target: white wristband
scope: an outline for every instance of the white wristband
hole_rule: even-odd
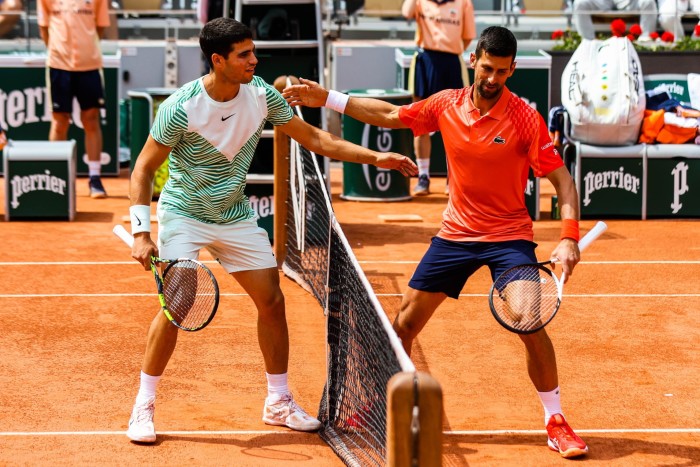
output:
[[[150,217],[150,206],[146,205],[134,205],[129,208],[130,213],[131,229],[132,235],[143,232],[151,232]]]
[[[349,95],[345,94],[339,92],[334,90],[330,90],[325,105],[325,107],[336,111],[340,113],[344,113],[345,108],[349,99]]]

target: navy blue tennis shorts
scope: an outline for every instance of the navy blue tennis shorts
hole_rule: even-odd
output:
[[[501,242],[458,242],[446,240],[439,237],[433,237],[430,247],[421,260],[409,283],[410,287],[417,290],[429,292],[443,292],[449,297],[457,299],[469,277],[477,271],[481,266],[488,266],[493,280],[508,268],[522,264],[533,263],[537,261],[535,253],[536,243],[525,240],[517,240]]]
[[[458,55],[450,53],[427,50],[423,50],[417,54],[414,71],[413,95],[422,98],[426,98],[440,91],[447,89],[458,89],[465,86],[462,74],[462,64]]]
[[[54,112],[60,112],[71,113],[72,109],[73,97],[77,98],[81,110],[104,107],[104,88],[101,70],[79,71],[69,71],[51,68],[49,69],[50,93],[52,101],[52,108]]]

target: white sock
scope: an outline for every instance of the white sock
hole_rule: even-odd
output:
[[[144,403],[149,399],[156,396],[156,388],[161,376],[152,376],[145,373],[141,370],[140,382],[140,386],[139,391],[136,398],[136,402],[139,403],[139,402]]]
[[[560,398],[560,391],[559,386],[553,390],[548,392],[537,392],[540,398],[544,409],[545,425],[548,423],[551,416],[558,413],[562,413]]]
[[[100,176],[101,172],[101,162],[99,161],[88,161],[89,176]]]
[[[425,175],[429,176],[430,161],[429,157],[428,159],[417,159],[416,162],[417,165],[419,170],[419,175]]]
[[[288,373],[278,374],[272,374],[266,373],[268,389],[268,394],[267,398],[269,403],[273,404],[281,399],[285,395],[289,393],[288,384]]]

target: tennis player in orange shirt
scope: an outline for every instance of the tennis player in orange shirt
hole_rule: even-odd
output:
[[[488,266],[493,278],[514,265],[537,262],[532,222],[524,202],[524,192],[530,167],[538,177],[547,177],[555,188],[559,199],[562,221],[561,240],[550,255],[557,258],[568,279],[579,260],[578,196],[573,180],[552,143],[544,119],[522,100],[510,92],[505,84],[516,67],[517,40],[508,29],[496,26],[483,30],[469,64],[474,70],[474,84],[467,88],[442,91],[424,100],[400,107],[377,99],[352,97],[322,88],[316,83],[306,80],[285,90],[283,95],[291,105],[325,106],[371,125],[387,128],[410,128],[416,136],[438,130],[442,132],[449,168],[450,196],[441,228],[412,276],[393,327],[410,355],[412,343],[441,303],[448,297],[457,299],[468,278],[483,265]],[[555,353],[547,332],[543,329],[533,334],[519,335],[525,346],[528,372],[543,404],[549,447],[567,458],[581,456],[588,452],[587,444],[573,432],[562,413]]]

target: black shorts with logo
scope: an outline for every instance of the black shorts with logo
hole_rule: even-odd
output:
[[[93,108],[103,108],[105,103],[104,98],[104,92],[103,79],[101,70],[77,71],[69,71],[53,68],[49,68],[49,85],[53,111],[71,113],[73,109],[73,99],[77,98],[81,110],[85,110]]]
[[[413,95],[419,98],[424,99],[440,91],[447,89],[458,89],[466,86],[462,72],[463,68],[462,62],[460,56],[451,53],[428,50],[421,50],[416,54],[413,70]]]
[[[429,292],[441,292],[452,298],[457,299],[469,278],[481,267],[485,265],[490,269],[492,280],[496,279],[502,272],[514,266],[537,262],[535,251],[537,244],[527,240],[513,240],[497,242],[461,242],[448,240],[435,236],[432,240],[430,247],[421,260],[408,284],[413,289]]]

